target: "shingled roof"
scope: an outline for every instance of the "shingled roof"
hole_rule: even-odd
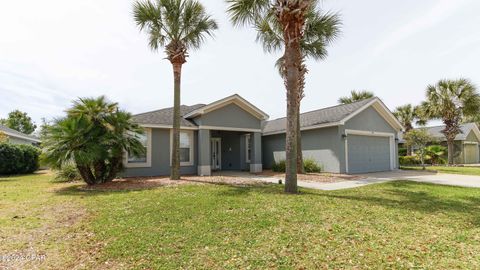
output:
[[[467,123],[461,125],[460,128],[462,132],[456,136],[455,140],[466,140],[468,135],[473,129],[478,128],[476,124],[474,123]],[[441,131],[446,127],[443,125],[440,126],[428,127],[426,129],[431,136],[438,139],[442,140],[446,140],[446,139],[443,133]]]
[[[138,114],[133,116],[133,120],[137,123],[141,125],[162,125],[173,126],[173,107],[167,108],[149,112]],[[198,104],[190,106],[181,105],[180,110],[182,116],[180,125],[183,127],[196,127],[196,125],[191,121],[187,119],[183,118],[183,116],[189,113],[202,107],[207,106],[204,104]]]
[[[349,104],[344,104],[303,113],[300,116],[300,124],[301,128],[309,127],[319,125],[325,124],[329,124],[339,122],[363,107],[370,102],[377,98],[371,98]],[[274,133],[278,133],[286,131],[286,119],[285,117],[266,122],[263,129],[263,134]]]
[[[6,127],[7,126],[0,125],[0,132],[2,132],[12,137],[19,138],[27,140],[34,142],[40,142],[40,140],[36,137],[26,134],[10,128]]]

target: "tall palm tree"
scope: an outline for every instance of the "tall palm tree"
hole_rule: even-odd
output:
[[[302,53],[301,45],[304,35],[307,16],[310,10],[316,8],[318,0],[226,0],[229,5],[227,12],[230,14],[231,20],[235,25],[250,25],[257,28],[261,23],[262,20],[275,20],[281,28],[283,47],[284,67],[285,71],[284,81],[287,92],[287,113],[286,136],[286,176],[285,191],[288,193],[298,193],[297,180],[297,134],[297,130],[299,109],[300,99],[299,101],[302,73],[306,73],[304,63],[304,56]]]
[[[441,80],[434,85],[428,85],[426,93],[426,101],[422,102],[421,109],[423,114],[430,119],[441,119],[445,125],[445,127],[442,131],[447,140],[448,152],[448,162],[450,165],[454,163],[454,141],[456,136],[461,133],[460,125],[463,118],[475,115],[480,109],[480,98],[476,88],[470,80],[461,78],[463,79],[451,80]]]
[[[334,42],[340,33],[341,22],[339,14],[333,13],[323,13],[316,10],[313,4],[308,10],[306,16],[304,33],[300,44],[302,53],[304,59],[323,60],[328,56],[327,46]],[[257,41],[262,44],[266,52],[271,53],[283,50],[284,41],[281,24],[273,17],[266,17],[259,20],[256,26],[257,32]],[[299,104],[298,108],[297,133],[297,173],[304,173],[300,125],[300,109],[301,101],[305,95],[304,91],[305,85],[305,76],[308,71],[305,64],[302,69],[299,89],[298,94]],[[282,78],[286,77],[285,62],[285,57],[281,56],[275,64]]]
[[[352,90],[350,96],[347,96],[339,98],[338,102],[342,104],[348,104],[367,99],[371,98],[375,96],[374,93],[366,90],[356,91],[357,90]]]
[[[199,49],[207,36],[213,36],[213,31],[218,28],[217,23],[206,12],[202,4],[194,0],[149,0],[135,2],[133,7],[134,13],[134,18],[138,27],[149,35],[149,46],[153,51],[157,51],[160,47],[164,47],[167,58],[171,63],[173,67],[174,79],[174,109],[173,120],[172,165],[170,178],[174,180],[180,179],[180,151],[179,147],[180,135],[180,95],[181,73],[182,66],[186,61],[189,50]]]
[[[422,125],[426,125],[426,120],[425,122],[422,116],[421,118],[419,107],[415,107],[410,104],[408,104],[401,106],[397,107],[393,113],[394,115],[400,122],[405,128],[404,132],[407,133],[414,128],[413,127],[414,122],[417,124]],[[407,155],[411,155],[412,151],[411,147],[407,147]]]

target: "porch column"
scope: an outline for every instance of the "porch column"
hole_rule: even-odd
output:
[[[250,172],[253,173],[257,173],[262,172],[262,150],[261,133],[259,132],[255,132],[251,134],[251,155]]]
[[[211,163],[210,144],[211,142],[210,137],[210,130],[204,129],[200,129],[198,132],[198,167],[197,172],[199,176],[210,176],[211,174]]]

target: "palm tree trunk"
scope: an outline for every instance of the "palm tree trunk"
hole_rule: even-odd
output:
[[[300,109],[297,114],[297,173],[300,174],[304,174],[305,172],[303,161],[302,145],[301,138],[300,119]],[[299,110],[300,108],[300,103],[298,106]]]
[[[96,184],[96,181],[94,176],[92,172],[88,166],[84,166],[76,164],[77,168],[78,171],[83,180],[88,184],[86,185],[92,185]]]
[[[170,180],[180,180],[180,118],[180,100],[181,78],[181,73],[182,63],[172,63],[173,67],[174,77],[174,102],[173,125],[172,148],[171,158],[172,162]]]
[[[448,139],[447,138],[448,155],[448,165],[453,165],[454,163],[454,140]]]
[[[286,167],[285,192],[290,193],[298,193],[297,180],[297,160],[298,142],[297,137],[299,106],[298,94],[299,88],[299,80],[300,76],[299,67],[301,63],[301,51],[299,41],[299,39],[294,39],[286,42],[285,53],[286,78],[287,98],[287,112],[286,135]]]

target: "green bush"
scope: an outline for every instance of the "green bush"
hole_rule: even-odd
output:
[[[315,160],[311,159],[305,159],[303,165],[304,163],[304,168],[306,173],[318,173],[322,171],[322,169],[321,167]],[[276,162],[273,164],[272,169],[275,172],[285,172],[286,168],[286,164],[285,160],[280,160],[282,161]]]
[[[278,162],[274,162],[273,167],[272,165],[272,170],[275,172],[285,172],[286,168],[286,164],[285,160],[282,160],[277,163]]]
[[[55,180],[61,182],[70,182],[82,180],[81,176],[78,171],[75,165],[73,164],[66,164],[62,166],[62,168],[56,171],[56,175]]]
[[[401,156],[400,155],[399,160],[400,165],[404,166],[409,165],[419,165],[421,164],[420,159],[416,156]]]
[[[399,148],[398,151],[399,156],[407,156],[407,148]]]
[[[322,170],[321,166],[314,160],[312,159],[305,159],[303,163],[304,169],[306,173],[320,173]]]
[[[31,173],[39,169],[39,160],[40,150],[34,146],[28,145],[18,145],[6,143],[0,143],[0,174],[7,175],[12,174],[16,174]]]

